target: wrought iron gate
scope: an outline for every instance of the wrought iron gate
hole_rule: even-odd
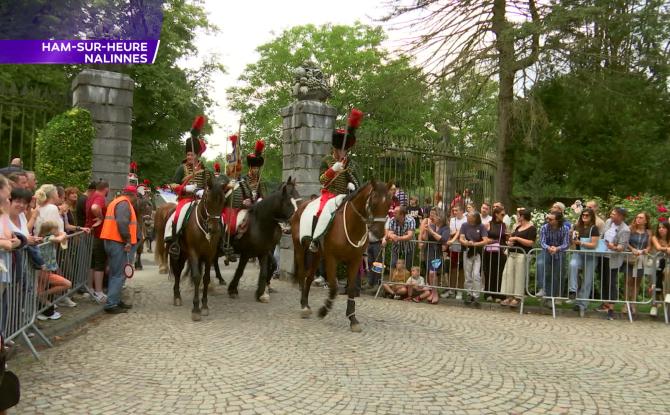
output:
[[[428,197],[431,205],[436,203],[436,196],[448,203],[457,191],[462,193],[465,188],[471,189],[473,201],[478,204],[484,201],[492,202],[494,195],[494,179],[496,164],[493,151],[466,151],[456,154],[440,141],[421,140],[405,137],[369,137],[361,136],[352,150],[352,156],[356,162],[363,181],[372,179],[388,181],[394,180],[400,183],[402,188],[408,195],[418,197],[420,206],[424,206]]]
[[[0,84],[0,166],[6,166],[14,156],[22,159],[24,168],[30,170],[34,169],[35,157],[35,144],[38,131],[55,115],[69,108],[71,98],[66,90],[62,92],[47,91],[37,88],[23,87],[19,88],[15,85]]]

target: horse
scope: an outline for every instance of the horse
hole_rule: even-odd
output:
[[[159,268],[159,274],[168,274],[168,265],[167,248],[164,242],[164,237],[165,227],[170,216],[176,207],[176,203],[166,203],[156,209],[154,216],[155,239],[156,243],[154,254],[155,260]]]
[[[209,180],[201,200],[195,202],[193,209],[180,234],[178,241],[180,248],[178,255],[169,255],[170,268],[174,277],[173,302],[175,306],[181,306],[180,281],[182,270],[188,260],[192,282],[194,288],[193,305],[191,316],[193,321],[200,321],[202,315],[209,315],[208,298],[209,274],[211,263],[215,259],[222,230],[220,213],[225,203],[225,191],[229,181],[226,176],[220,176]],[[161,256],[165,257],[166,245],[164,241],[164,232],[160,231],[157,236],[157,258]],[[202,301],[200,300],[199,293],[201,279],[203,283]],[[165,228],[165,224],[156,221],[156,225]],[[167,213],[159,210],[162,215]],[[171,212],[167,212],[168,218]]]
[[[303,211],[310,202],[306,201],[301,204],[291,219],[291,231],[294,248],[295,273],[294,277],[301,290],[301,317],[306,318],[311,316],[311,309],[308,302],[310,288],[321,257],[324,257],[327,282],[329,289],[329,295],[317,316],[324,318],[329,312],[337,295],[337,262],[346,263],[347,271],[347,288],[348,300],[346,314],[350,321],[350,327],[353,332],[363,331],[355,315],[355,302],[356,286],[355,279],[359,270],[363,255],[367,248],[369,230],[376,237],[381,239],[384,235],[384,226],[388,210],[392,200],[391,184],[372,180],[343,199],[342,203],[336,211],[330,227],[322,237],[318,252],[313,253],[308,250],[309,241],[303,244],[300,238],[300,219]]]
[[[239,261],[233,279],[228,286],[228,293],[231,298],[238,298],[238,283],[250,258],[257,257],[260,267],[257,289],[255,293],[256,300],[265,303],[269,302],[269,291],[268,286],[272,272],[272,257],[274,249],[281,238],[282,232],[280,224],[290,220],[297,207],[297,202],[301,199],[296,189],[296,180],[289,177],[287,181],[277,190],[251,207],[248,212],[248,228],[241,238],[231,238],[232,247],[240,256]]]
[[[149,236],[150,229],[147,225],[145,218],[147,217],[151,217],[153,210],[153,206],[149,200],[145,199],[138,199],[138,212],[137,216],[139,229],[141,229],[142,239],[138,242],[135,260],[135,269],[142,270],[143,266],[141,262],[141,256],[144,250],[144,245],[146,241],[150,239]]]

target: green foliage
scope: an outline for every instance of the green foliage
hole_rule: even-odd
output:
[[[328,102],[336,108],[340,117],[338,123],[342,125],[349,109],[354,106],[366,112],[366,118],[361,129],[363,134],[394,136],[412,136],[418,138],[427,133],[425,126],[431,112],[428,87],[419,69],[412,67],[406,57],[391,57],[380,45],[386,36],[380,28],[357,23],[351,26],[331,25],[316,26],[310,25],[293,27],[285,31],[272,41],[257,48],[260,58],[256,63],[248,65],[240,79],[244,85],[228,89],[228,95],[232,109],[242,113],[244,125],[242,144],[245,149],[243,153],[248,152],[257,138],[266,138],[266,162],[263,175],[266,179],[278,180],[281,176],[281,124],[280,109],[292,103],[294,99],[291,94],[294,81],[292,70],[306,60],[312,58],[329,78],[333,94]]]
[[[36,175],[41,183],[60,184],[66,186],[75,186],[82,190],[86,188],[91,179],[93,141],[95,137],[95,130],[90,113],[86,109],[74,108],[53,118],[39,134],[36,143]]]
[[[651,223],[651,228],[654,230],[659,221],[667,221],[669,216],[667,206],[670,206],[670,200],[666,197],[658,195],[646,193],[640,193],[623,197],[616,195],[610,195],[605,199],[596,197],[591,199],[598,201],[601,214],[606,216],[614,207],[624,207],[628,212],[626,222],[631,223],[636,215],[642,212],[646,212],[650,215]]]

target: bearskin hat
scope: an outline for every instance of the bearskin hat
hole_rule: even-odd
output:
[[[206,122],[206,118],[202,115],[198,115],[195,119],[192,124],[191,135],[186,141],[185,146],[185,153],[193,151],[199,156],[206,150],[206,144],[204,140],[200,136]]]
[[[349,115],[347,125],[347,130],[341,129],[337,129],[333,131],[331,142],[332,146],[335,148],[341,149],[344,142],[345,134],[347,138],[345,149],[347,150],[354,146],[356,139],[355,133],[362,121],[363,115],[362,111],[354,108]]]
[[[264,163],[264,159],[262,155],[263,150],[265,146],[264,141],[260,140],[255,142],[254,152],[247,155],[246,159],[249,167],[261,167]]]

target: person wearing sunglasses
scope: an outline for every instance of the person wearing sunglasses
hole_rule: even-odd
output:
[[[595,270],[597,259],[595,252],[600,236],[596,221],[595,212],[589,208],[585,208],[581,213],[577,223],[573,229],[573,243],[574,247],[580,253],[573,253],[570,263],[569,292],[568,295],[570,301],[574,301],[578,296],[580,299],[575,305],[573,309],[578,312],[582,318],[587,307],[587,300],[591,295]],[[583,283],[577,296],[578,284],[578,275],[580,270],[583,271]]]

